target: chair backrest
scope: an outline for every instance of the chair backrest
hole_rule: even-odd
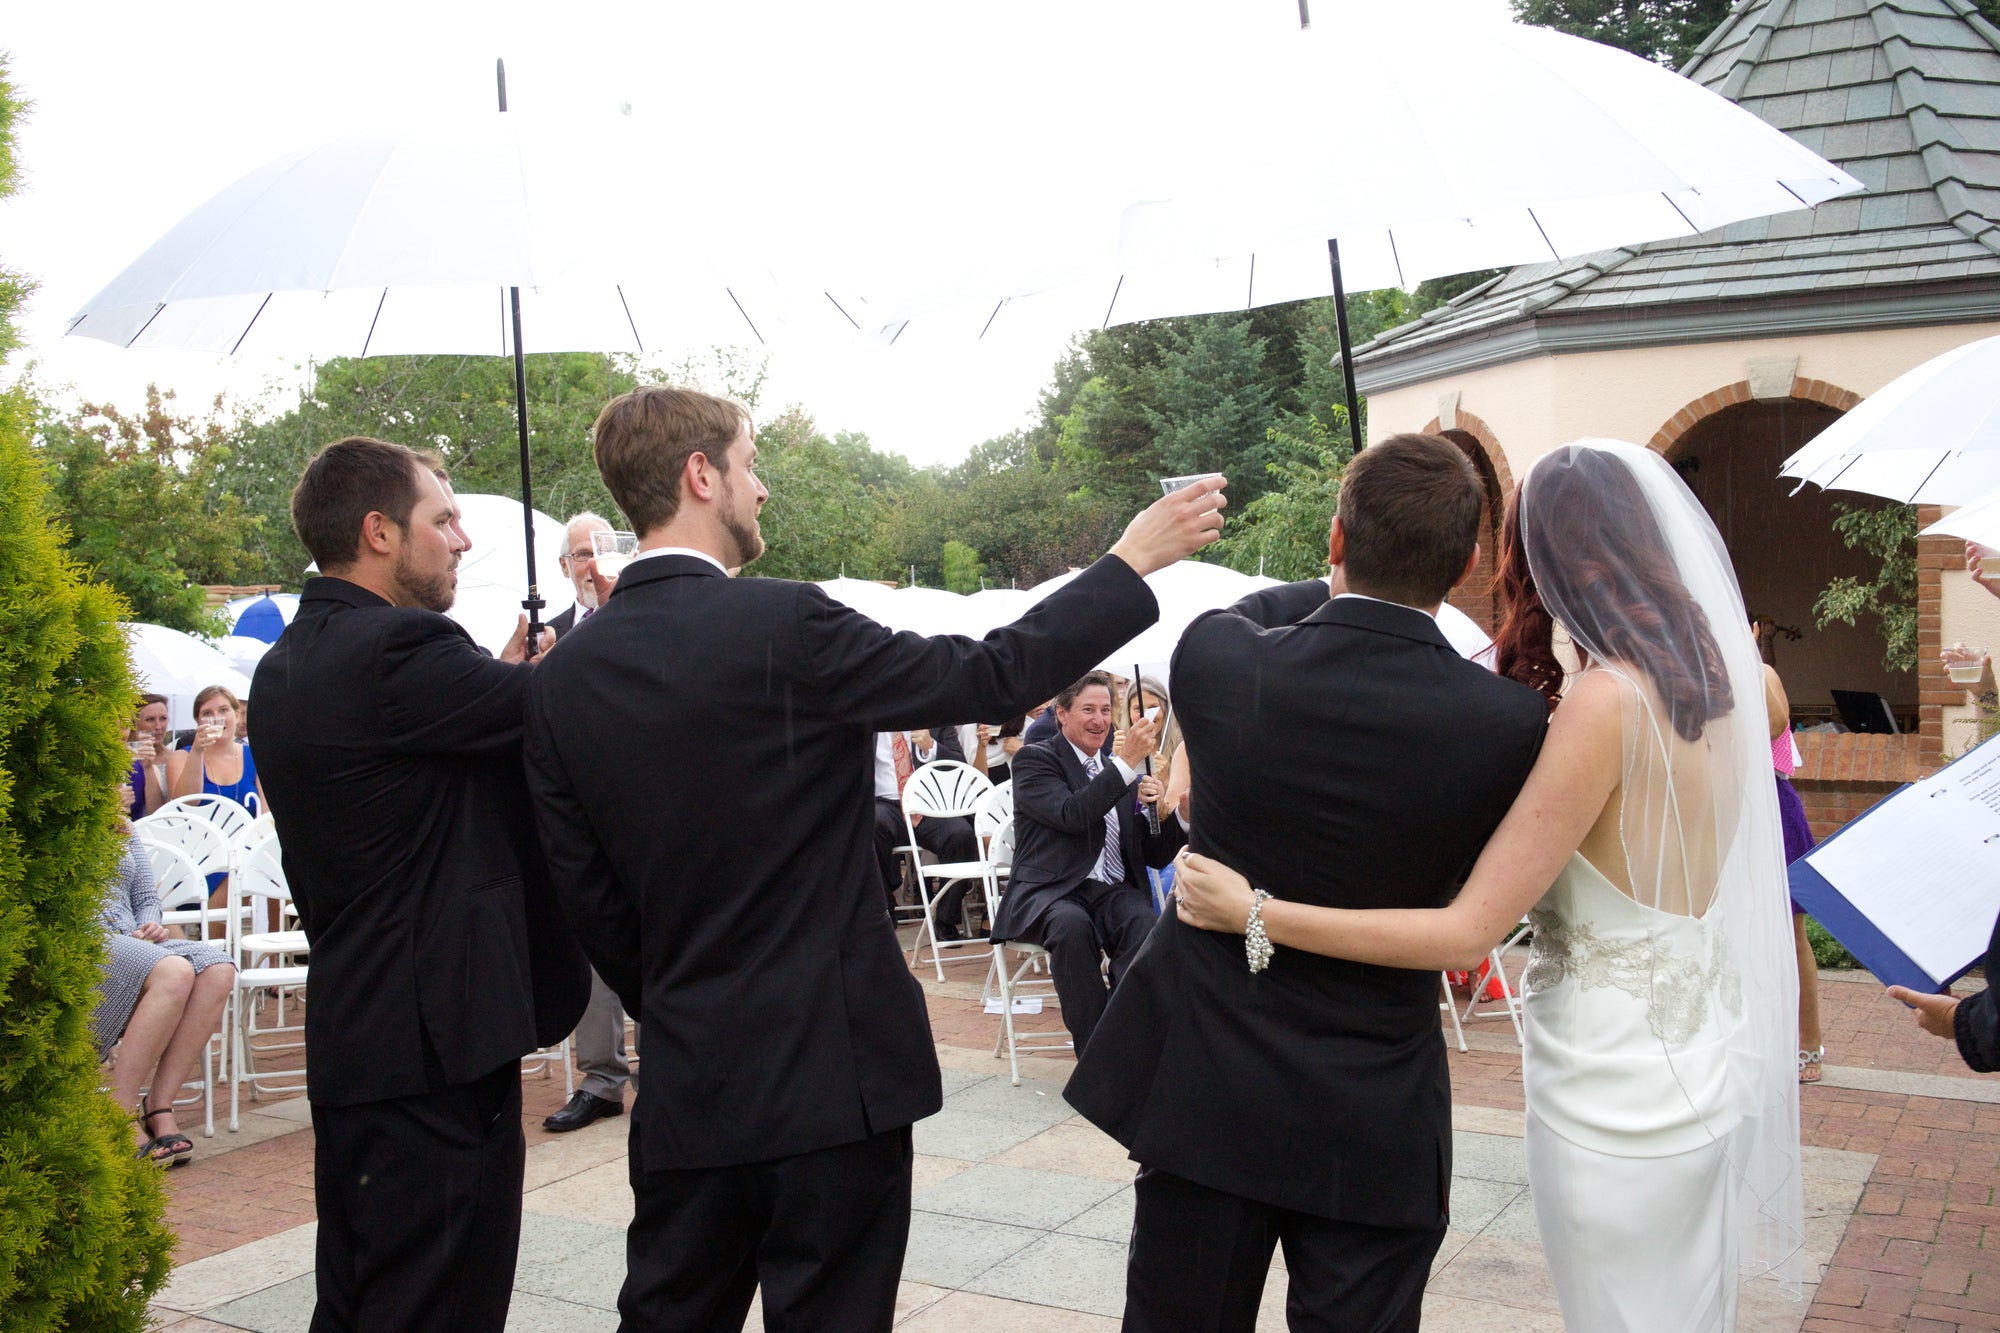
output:
[[[228,873],[235,848],[217,825],[202,817],[183,813],[171,813],[164,810],[134,822],[133,832],[146,841],[163,843],[181,850],[204,874]]]
[[[228,797],[212,793],[203,793],[173,799],[165,803],[155,815],[179,815],[203,819],[215,825],[230,846],[245,851],[258,839],[250,832],[257,818],[243,805]]]
[[[994,786],[974,814],[974,832],[984,846],[1002,827],[1011,825],[1013,817],[1013,800],[1012,783],[1009,779]]]
[[[995,829],[986,857],[989,869],[983,879],[983,886],[986,897],[989,922],[996,920],[999,912],[999,870],[1010,866],[1014,850],[1014,826],[1011,819]]]
[[[243,964],[240,938],[244,920],[255,921],[258,901],[263,900],[289,904],[291,893],[283,872],[277,837],[272,836],[239,857],[228,886],[230,913],[229,952],[240,968]]]
[[[931,817],[969,816],[975,814],[992,788],[987,777],[969,764],[947,760],[928,763],[916,771],[903,789],[902,802],[907,821],[910,816]]]
[[[206,878],[194,861],[181,849],[171,844],[142,838],[139,842],[152,867],[162,912],[173,912],[204,908],[209,892]]]

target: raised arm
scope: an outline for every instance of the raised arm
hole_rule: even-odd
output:
[[[1619,783],[1622,765],[1620,684],[1606,673],[1581,676],[1556,713],[1546,741],[1527,782],[1479,858],[1463,890],[1452,903],[1439,909],[1336,909],[1284,901],[1284,884],[1255,885],[1274,895],[1262,908],[1262,922],[1273,945],[1375,965],[1425,970],[1465,970],[1476,966],[1546,891],[1595,824]],[[1203,929],[1243,933],[1253,899],[1253,887],[1240,874],[1213,859],[1191,854],[1181,860],[1179,918]]]

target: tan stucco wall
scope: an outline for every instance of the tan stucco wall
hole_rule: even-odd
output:
[[[2000,601],[1978,586],[1967,572],[1945,571],[1940,577],[1942,642],[1948,645],[1957,641],[1983,648],[2000,657]],[[1976,739],[1977,731],[1968,722],[1977,715],[1970,702],[1972,692],[1994,690],[1996,681],[1990,672],[1983,681],[1964,695],[1965,706],[1944,708],[1943,753],[1948,758],[1966,751]]]
[[[1865,397],[1898,375],[1933,356],[1975,339],[2000,335],[2000,322],[1989,323],[1641,348],[1538,357],[1368,396],[1367,426],[1371,440],[1396,432],[1421,430],[1439,414],[1441,396],[1456,390],[1460,408],[1481,418],[1497,438],[1517,479],[1538,456],[1559,444],[1589,435],[1645,443],[1684,407],[1708,393],[1746,379],[1749,361],[1797,356],[1797,377],[1824,381]]]
[[[1683,411],[1705,396],[1751,378],[1751,362],[1796,358],[1795,378],[1825,385],[1823,400],[1833,406],[1841,390],[1866,398],[1892,379],[1928,359],[1967,342],[2000,335],[2000,322],[1980,323],[1604,351],[1540,357],[1369,395],[1369,438],[1423,429],[1450,407],[1477,417],[1505,455],[1512,477],[1521,478],[1536,458],[1561,443],[1591,435],[1647,444]],[[1939,590],[1937,643],[1967,642],[2000,653],[2000,600],[1986,595],[1963,571],[1948,568],[1937,574]],[[1966,694],[1967,703],[1943,708],[1942,749],[1946,757],[1964,751],[1975,733],[1956,721],[1976,715]],[[1939,738],[1933,733],[1925,742],[1935,757]],[[1995,688],[1991,674],[1980,688]]]

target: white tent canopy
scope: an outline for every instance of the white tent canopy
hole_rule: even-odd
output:
[[[457,598],[448,615],[466,628],[478,644],[497,653],[515,629],[526,593],[522,508],[518,499],[498,495],[457,493],[463,527],[472,544],[458,566]],[[562,522],[536,510],[534,523],[538,584],[546,605],[540,614],[544,624],[574,603],[574,588],[557,563],[565,548],[565,530]]]

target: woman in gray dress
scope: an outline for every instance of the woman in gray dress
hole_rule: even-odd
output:
[[[165,928],[151,863],[135,839],[129,838],[114,881],[107,887],[101,917],[107,933],[107,967],[91,1026],[101,1060],[118,1047],[111,1083],[119,1105],[134,1107],[139,1157],[169,1164],[187,1160],[195,1145],[177,1126],[172,1107],[175,1094],[191,1074],[219,1020],[234,983],[234,968],[221,948],[185,939]]]

